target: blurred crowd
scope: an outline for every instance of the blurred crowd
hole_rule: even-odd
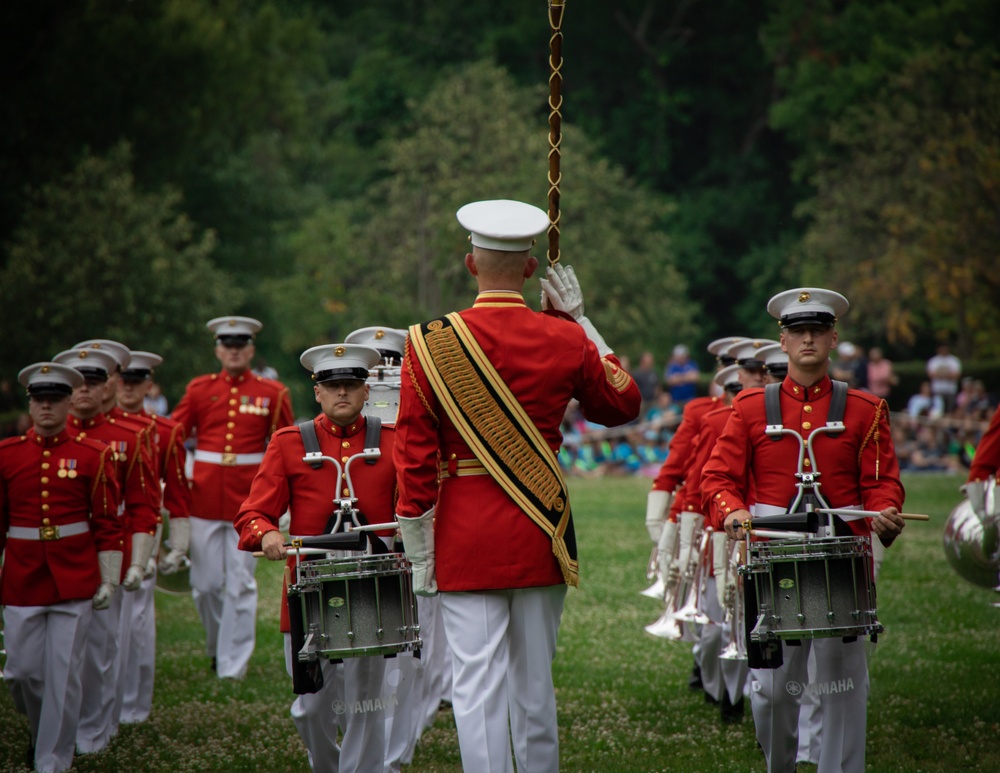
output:
[[[659,370],[653,352],[644,352],[635,368],[623,357],[622,365],[634,376],[643,397],[643,407],[637,422],[611,430],[587,421],[576,403],[571,403],[563,423],[564,444],[559,461],[568,474],[585,477],[640,475],[654,477],[668,454],[670,441],[687,401],[696,396],[700,372],[686,345],[675,345],[668,362]],[[961,361],[943,344],[927,362],[927,377],[916,394],[908,396],[903,409],[892,412],[893,435],[901,470],[910,472],[931,471],[965,474],[976,446],[1000,400],[1000,395],[990,392],[982,380],[962,376]],[[866,351],[848,341],[838,345],[830,376],[888,400],[900,383],[891,362],[877,346]],[[892,405],[902,406],[904,401],[893,399]]]

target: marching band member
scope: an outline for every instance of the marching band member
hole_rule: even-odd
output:
[[[190,489],[185,471],[184,427],[167,417],[146,413],[143,400],[151,388],[153,371],[163,362],[160,356],[150,352],[132,351],[128,366],[121,372],[118,390],[118,406],[125,418],[135,417],[150,423],[152,428],[157,472],[160,478],[162,490],[162,509],[170,518],[170,553],[162,559],[170,564],[169,555],[183,556],[187,550],[191,501]],[[125,622],[132,628],[133,647],[123,670],[121,722],[130,723],[145,721],[151,710],[155,671],[156,634],[155,595],[157,559],[152,555],[140,587],[134,594],[130,619]]]
[[[190,580],[195,604],[206,635],[206,644],[212,667],[220,678],[243,678],[255,645],[257,590],[254,558],[240,551],[232,525],[262,459],[267,441],[276,430],[294,422],[288,390],[282,383],[253,374],[249,367],[255,353],[254,337],[263,324],[249,317],[231,316],[212,319],[206,326],[215,335],[215,353],[222,365],[221,372],[199,376],[192,380],[171,415],[197,443],[192,476],[192,505],[190,521]]]
[[[0,441],[0,551],[5,555],[0,588],[7,656],[3,674],[17,710],[27,715],[31,737],[26,764],[43,773],[61,772],[72,767],[80,710],[87,634],[94,609],[105,610],[121,578],[123,527],[117,515],[119,491],[114,452],[107,444],[82,436],[67,428],[72,391],[83,384],[83,376],[74,368],[55,363],[37,363],[23,369],[17,377],[28,393],[32,427],[23,435]]]
[[[817,764],[819,757],[821,726],[821,710],[818,698],[813,692],[806,692],[801,696],[798,725],[798,750],[796,758],[798,763]],[[788,372],[788,355],[778,343],[759,350],[758,356],[766,362],[766,383],[782,383]],[[806,671],[809,684],[816,682],[816,652],[811,649],[808,658]],[[872,540],[874,571],[874,580],[878,580],[879,555],[885,551],[880,540]]]
[[[416,596],[422,644],[418,658],[410,651],[398,653],[386,666],[386,681],[394,685],[399,704],[391,716],[387,716],[386,741],[386,773],[397,773],[403,764],[410,764],[418,741],[424,730],[432,726],[443,699],[450,699],[450,680],[451,656],[444,638],[439,597]],[[406,330],[377,326],[370,326],[353,331],[345,337],[345,343],[370,346],[378,350],[382,358],[380,367],[372,370],[368,380],[370,393],[366,406],[378,411],[384,425],[394,425],[398,411],[399,385],[396,380],[394,393],[389,390],[386,373],[399,372],[405,350]],[[378,400],[386,405],[371,405]]]
[[[704,600],[708,622],[701,626],[695,658],[700,670],[706,695],[719,705],[723,723],[741,722],[744,713],[743,692],[747,674],[745,663],[737,660],[720,660],[719,656],[731,633],[725,626],[725,595],[727,582],[736,580],[728,576],[729,550],[725,533],[720,529],[715,529],[708,549],[713,559]],[[757,357],[758,351],[772,342],[760,339],[742,339],[728,348],[727,353],[735,362],[716,373],[715,381],[723,388],[723,406],[703,416],[691,468],[684,486],[685,496],[684,510],[699,513],[703,512],[703,470],[729,417],[734,396],[743,390],[764,386],[764,362]]]
[[[807,685],[806,664],[810,649],[816,650],[817,682],[837,684],[838,690],[821,691],[822,739],[818,771],[864,771],[868,674],[864,642],[819,637],[783,646],[783,664],[778,668],[752,670],[751,701],[758,740],[765,754],[769,771],[793,771],[796,761],[799,700],[786,687],[791,684]],[[884,400],[857,390],[846,391],[842,429],[835,436],[823,431],[813,442],[817,471],[803,461],[803,470],[822,473],[823,495],[831,507],[857,507],[880,512],[874,519],[830,517],[835,534],[867,536],[873,533],[888,546],[906,524],[898,512],[905,498],[889,427],[889,414]],[[775,439],[764,433],[767,422],[763,390],[752,390],[735,398],[731,416],[704,471],[703,489],[712,522],[721,525],[734,540],[744,538],[742,524],[750,518],[746,473],[751,473],[755,488],[757,516],[785,512],[795,496],[800,444],[785,434]],[[836,320],[850,307],[844,296],[825,289],[803,288],[779,293],[768,303],[768,311],[778,319],[781,328],[780,341],[789,358],[788,373],[779,390],[781,425],[808,439],[812,431],[826,426],[834,388],[827,374],[830,350],[837,344]]]
[[[693,513],[680,517],[681,508],[678,493],[693,457],[693,447],[701,428],[701,422],[704,416],[722,405],[720,394],[693,398],[685,404],[680,422],[668,446],[668,455],[656,477],[647,496],[646,525],[650,538],[657,546],[657,564],[664,581],[670,573],[670,565],[674,564],[674,574],[682,574],[687,567],[681,565],[680,554],[686,554],[698,524]],[[743,337],[731,336],[718,339],[709,344],[708,351],[716,356],[717,371],[735,362],[725,351]],[[695,649],[695,661],[688,684],[692,690],[703,690],[703,682],[698,664],[697,643]],[[679,537],[684,544],[677,550]],[[685,634],[693,637],[693,633],[685,629]],[[681,529],[679,519],[685,522]]]
[[[389,425],[381,428],[378,443],[381,455],[372,465],[364,462],[352,464],[349,472],[354,491],[347,489],[347,471],[342,469],[340,479],[331,465],[313,467],[303,460],[306,450],[302,430],[295,425],[275,432],[234,524],[242,551],[262,551],[268,560],[288,560],[281,615],[281,629],[285,634],[286,667],[294,679],[293,660],[297,654],[292,646],[286,582],[296,560],[288,555],[278,523],[283,512],[290,511],[290,533],[300,537],[327,533],[335,501],[352,495],[357,498],[357,509],[372,523],[388,523],[394,531],[395,471],[392,458],[394,431]],[[321,686],[314,692],[301,692],[292,704],[291,715],[306,746],[313,771],[352,772],[383,771],[385,755],[385,709],[355,710],[384,695],[385,658],[378,655],[344,659],[340,665],[321,657]],[[323,411],[312,421],[321,453],[339,460],[343,465],[366,449],[368,422],[362,411],[369,392],[368,373],[381,359],[377,349],[353,344],[333,344],[310,348],[299,359],[313,375],[315,397]],[[344,736],[338,745],[338,725]],[[344,706],[342,712],[335,711],[335,704]]]
[[[968,478],[962,489],[966,494],[977,516],[981,518],[985,516],[986,485],[990,479],[995,477],[1000,469],[1000,409],[996,409],[993,415],[988,428],[977,445],[970,467]]]
[[[567,492],[556,456],[561,443],[560,426],[570,399],[578,399],[588,420],[614,426],[636,418],[641,399],[638,389],[583,312],[583,297],[572,269],[555,266],[543,282],[543,314],[528,309],[520,292],[539,264],[530,253],[535,237],[549,227],[546,212],[519,201],[480,201],[459,209],[457,219],[471,234],[472,250],[464,262],[480,291],[472,308],[411,327],[404,362],[395,454],[400,496],[397,515],[406,551],[413,564],[415,590],[422,595],[440,592],[445,629],[453,657],[453,705],[464,770],[512,771],[512,745],[519,770],[557,770],[559,766],[557,717],[551,667],[567,584],[578,584],[576,544]]]
[[[78,369],[84,381],[73,390],[68,427],[81,435],[107,444],[112,448],[121,495],[120,513],[124,536],[121,585],[129,592],[128,600],[120,593],[113,594],[108,608],[93,615],[87,635],[87,652],[83,667],[83,698],[77,735],[77,749],[82,753],[94,753],[104,748],[117,731],[120,716],[119,685],[123,663],[127,661],[132,644],[130,626],[123,623],[127,607],[131,608],[131,595],[139,588],[155,543],[155,536],[159,515],[160,493],[158,480],[143,430],[134,425],[121,423],[104,413],[103,408],[108,380],[120,365],[116,356],[108,348],[81,348],[64,351],[54,357],[54,361]]]

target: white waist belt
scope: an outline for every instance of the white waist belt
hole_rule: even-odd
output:
[[[238,454],[227,452],[225,453],[205,451],[196,449],[194,453],[194,459],[197,461],[225,466],[233,466],[252,465],[261,464],[265,453]]]
[[[41,541],[50,541],[86,533],[90,531],[90,525],[89,521],[74,522],[76,523],[35,527],[28,527],[12,526],[8,527],[8,537],[17,539]]]

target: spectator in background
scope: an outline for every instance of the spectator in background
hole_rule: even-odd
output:
[[[937,353],[927,361],[927,374],[930,380],[932,394],[941,398],[943,402],[945,412],[951,412],[955,405],[962,369],[960,359],[951,353],[948,343],[941,343],[937,349]]]
[[[850,342],[844,341],[837,346],[837,360],[831,366],[832,371],[831,378],[846,382],[850,388],[859,389],[867,389],[868,385],[867,374],[867,363],[859,348]]]
[[[152,382],[146,395],[143,399],[143,406],[145,411],[151,415],[160,416],[167,416],[169,407],[167,399],[163,394],[160,387],[156,382]]]
[[[660,379],[655,367],[654,355],[650,351],[646,351],[641,354],[638,366],[635,370],[631,372],[633,379],[638,387],[642,401],[640,416],[645,416],[656,400],[660,390]]]
[[[980,380],[967,377],[962,379],[962,388],[956,398],[956,413],[958,417],[982,421],[988,421],[992,414],[992,407],[984,383]]]
[[[939,418],[944,414],[944,403],[941,397],[933,394],[930,381],[923,381],[920,387],[920,391],[910,397],[907,406],[907,414],[912,419],[922,417]]]
[[[698,365],[691,359],[688,347],[682,344],[678,344],[673,348],[671,358],[665,370],[664,379],[670,392],[672,401],[681,407],[697,395],[697,383],[700,375]]]
[[[882,350],[878,347],[873,347],[869,350],[867,368],[867,378],[868,390],[879,397],[888,400],[893,386],[898,385],[898,377],[894,374],[892,361],[884,357]]]

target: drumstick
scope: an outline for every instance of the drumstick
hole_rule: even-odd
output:
[[[820,513],[844,516],[871,517],[879,517],[880,511],[855,510],[847,508],[817,508],[816,512]],[[924,521],[929,521],[931,516],[924,514],[896,513],[905,520]]]
[[[298,548],[290,547],[286,550],[288,555],[324,555],[332,551],[318,548]],[[258,558],[265,557],[264,551],[253,551],[253,557]]]

